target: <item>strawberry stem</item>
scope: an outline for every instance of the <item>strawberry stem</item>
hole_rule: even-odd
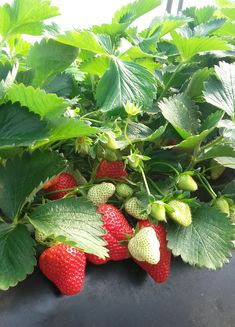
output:
[[[148,182],[149,181],[153,188],[155,188],[158,193],[163,196],[165,196],[163,192],[161,190],[156,183],[157,182],[155,182],[151,179],[148,177],[147,178]]]
[[[151,196],[151,192],[150,192],[147,180],[143,169],[141,166],[139,166],[142,176],[145,186],[147,192],[149,196]]]
[[[213,199],[216,199],[217,197],[216,193],[215,193],[207,179],[203,175],[198,173],[197,176],[204,187],[206,189]]]

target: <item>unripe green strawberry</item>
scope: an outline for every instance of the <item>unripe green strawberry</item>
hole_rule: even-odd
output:
[[[129,164],[131,168],[135,169],[138,168],[141,162],[140,158],[136,156],[132,159],[134,160],[129,160]]]
[[[87,197],[92,203],[98,206],[99,205],[107,202],[110,197],[114,194],[115,190],[115,186],[111,183],[103,182],[103,183],[95,185],[90,188],[88,192]]]
[[[159,201],[154,201],[156,202],[152,203],[151,210],[151,216],[159,221],[166,221],[166,212],[165,208],[164,203],[162,203]]]
[[[106,134],[107,138],[107,142],[106,145],[109,149],[114,150],[118,149],[118,147],[119,147],[117,142],[115,138],[115,135],[112,133],[108,133]]]
[[[221,165],[215,160],[212,159],[210,163],[211,171],[211,176],[212,180],[216,180],[217,179],[221,176],[225,169],[225,167]]]
[[[168,213],[169,217],[179,224],[185,227],[189,226],[192,222],[192,217],[190,208],[188,204],[183,202],[179,200],[173,200],[168,203],[174,210],[175,211],[171,212]]]
[[[116,151],[114,151],[110,149],[106,148],[104,152],[104,156],[103,154],[104,159],[105,159],[112,162],[117,160],[117,156]]]
[[[148,219],[148,217],[147,213],[144,212],[145,208],[143,207],[142,206],[140,202],[137,197],[133,197],[126,201],[124,206],[127,213],[135,218],[140,220],[144,220]]]
[[[185,191],[189,191],[192,192],[197,190],[198,188],[198,186],[194,179],[189,175],[184,174],[180,174],[178,178],[177,183],[176,183],[178,188]]]
[[[130,240],[128,244],[128,249],[133,258],[134,258],[139,261],[143,261],[148,263],[151,264],[156,264],[159,262],[160,258],[160,244],[155,232],[155,230],[151,227],[144,227],[132,238]]]
[[[51,247],[60,243],[61,242],[56,241],[46,237],[43,233],[38,231],[39,230],[35,230],[35,240],[39,243],[47,247]]]
[[[222,197],[215,199],[213,202],[213,207],[224,213],[228,215],[230,214],[230,210],[229,205],[227,201],[224,197]]]
[[[123,198],[127,198],[131,196],[132,196],[134,191],[133,190],[130,186],[125,183],[121,183],[116,186],[116,193],[119,197]]]

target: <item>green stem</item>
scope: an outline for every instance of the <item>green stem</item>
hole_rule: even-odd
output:
[[[97,112],[100,110],[89,112],[84,115],[79,118],[81,119],[85,119],[83,118],[87,117],[91,115],[95,115],[93,114],[97,115]]]
[[[165,95],[170,87],[172,82],[176,75],[183,67],[185,63],[186,62],[181,63],[183,62],[179,63],[174,72],[171,76],[166,85],[164,89],[160,95],[158,99],[159,102]]]
[[[150,197],[151,193],[152,192],[150,192],[146,177],[144,171],[142,167],[141,166],[139,167],[141,172],[142,176],[145,186],[147,192]]]
[[[128,118],[127,118],[125,123],[124,132],[124,136],[126,140],[130,145],[131,141],[128,136],[127,133],[128,122]]]
[[[195,148],[190,162],[188,168],[187,166],[187,171],[188,171],[192,170],[197,163],[198,162],[198,158],[197,160],[199,154],[201,150],[201,146],[200,148],[201,143],[199,144],[195,147]]]
[[[194,155],[193,155],[189,164],[186,170],[188,171],[192,170],[195,165],[197,164],[197,160]]]
[[[207,180],[203,175],[199,174],[197,174],[197,176],[204,187],[206,189],[213,199],[216,199],[217,195],[216,194]]]
[[[155,188],[158,193],[163,196],[165,196],[165,195],[161,190],[156,183],[152,181],[153,180],[148,177],[147,180],[149,181],[153,188]]]

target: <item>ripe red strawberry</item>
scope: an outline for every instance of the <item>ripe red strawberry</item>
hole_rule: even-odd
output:
[[[110,162],[106,160],[102,160],[98,166],[97,170],[96,171],[96,178],[112,178],[120,180],[126,179],[124,178],[128,176],[128,175],[126,171],[125,172],[124,164],[120,161],[118,160]]]
[[[171,252],[167,247],[166,232],[165,228],[161,223],[156,226],[150,223],[146,220],[144,221],[140,221],[139,225],[140,229],[142,227],[146,227],[151,226],[155,231],[158,239],[160,243],[160,261],[156,264],[150,264],[146,262],[135,260],[141,268],[143,268],[157,283],[161,283],[165,282],[168,278],[170,270]]]
[[[108,204],[101,204],[96,212],[103,214],[102,218],[104,222],[103,228],[108,232],[102,237],[107,243],[106,247],[109,249],[109,258],[101,259],[95,255],[90,254],[86,254],[87,259],[91,262],[95,264],[103,264],[111,260],[116,261],[127,259],[129,256],[128,249],[127,245],[120,244],[120,240],[121,241],[127,240],[124,234],[128,234],[132,235],[132,230],[128,222],[121,212],[117,208],[112,205]]]
[[[71,189],[75,187],[77,187],[77,183],[75,179],[72,175],[69,174],[64,172],[59,175],[45,184],[43,188],[47,194],[47,197],[52,200],[56,200],[62,198],[67,194],[71,191],[69,190],[60,192],[56,192],[57,191],[67,189]],[[51,193],[51,192],[55,192],[55,193]]]
[[[39,264],[40,268],[44,275],[58,287],[62,294],[67,295],[73,295],[80,292],[83,285],[85,274],[86,262],[86,258],[84,253],[76,248],[62,243],[61,243],[44,251],[41,255],[39,259]]]

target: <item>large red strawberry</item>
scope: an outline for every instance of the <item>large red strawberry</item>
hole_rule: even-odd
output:
[[[132,230],[128,222],[121,212],[117,208],[110,204],[101,204],[96,212],[103,214],[102,218],[104,222],[103,228],[108,232],[102,237],[107,243],[106,247],[109,249],[109,258],[101,259],[95,255],[90,254],[86,254],[87,259],[91,262],[95,264],[103,264],[111,260],[117,261],[127,259],[129,256],[128,249],[127,245],[120,244],[120,241],[126,240],[125,234],[132,235]]]
[[[166,231],[165,227],[161,224],[159,224],[156,226],[150,223],[146,220],[144,221],[140,221],[139,226],[140,228],[144,227],[148,227],[151,226],[155,231],[158,239],[160,243],[160,261],[156,264],[150,264],[146,262],[142,261],[135,260],[141,268],[143,268],[157,283],[161,283],[165,282],[168,278],[170,272],[171,252],[167,247]]]
[[[69,193],[71,189],[77,187],[77,183],[74,177],[71,175],[67,173],[64,172],[59,175],[45,184],[43,188],[47,194],[47,197],[52,200],[56,200],[62,198],[67,194]],[[65,191],[57,192],[60,190],[64,190]]]
[[[58,287],[62,294],[67,295],[73,295],[80,292],[83,285],[85,274],[86,262],[86,258],[84,253],[76,248],[62,243],[61,243],[44,251],[41,255],[39,259],[39,264],[40,268],[44,275]]]
[[[128,174],[125,169],[124,165],[121,161],[117,160],[112,162],[110,162],[106,160],[102,160],[98,166],[96,172],[96,178],[111,178],[121,180],[126,179],[124,178],[128,176]]]

